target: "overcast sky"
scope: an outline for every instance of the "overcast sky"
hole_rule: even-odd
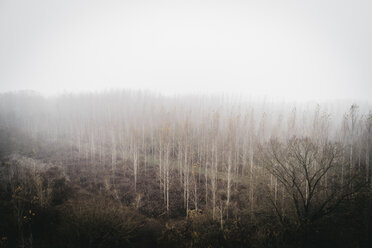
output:
[[[49,94],[67,91],[92,91],[117,88],[148,89],[166,93],[217,93],[222,92],[252,95],[264,95],[298,100],[305,99],[347,99],[370,100],[372,93],[372,0],[344,0],[281,1],[273,0],[241,1],[233,0],[217,1],[189,0],[181,1],[171,0],[165,1],[147,0],[121,1],[105,0],[54,0],[0,0],[0,92],[27,89]]]

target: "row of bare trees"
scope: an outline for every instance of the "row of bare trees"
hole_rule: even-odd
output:
[[[185,216],[192,209],[210,211],[211,215],[223,223],[234,211],[237,195],[242,194],[238,190],[241,185],[247,188],[247,208],[252,214],[260,207],[263,189],[270,193],[269,199],[280,220],[284,222],[295,216],[294,221],[299,225],[315,220],[329,213],[345,199],[368,184],[372,187],[370,158],[371,150],[372,115],[367,106],[325,104],[321,106],[316,104],[295,104],[252,100],[248,101],[225,97],[198,97],[194,96],[166,97],[146,92],[115,91],[94,94],[66,95],[47,99],[36,94],[3,94],[0,98],[0,125],[1,129],[16,128],[39,141],[69,147],[69,152],[62,159],[75,161],[77,165],[85,164],[93,170],[98,167],[113,171],[122,170],[131,177],[135,194],[141,194],[141,189],[137,187],[138,179],[147,174],[150,168],[156,167],[156,179],[160,187],[165,211],[169,213],[172,200],[171,191],[182,188]]]

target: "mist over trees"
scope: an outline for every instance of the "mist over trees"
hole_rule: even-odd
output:
[[[52,97],[44,97],[32,92],[0,94],[0,126],[1,196],[9,203],[0,206],[13,214],[7,214],[7,223],[13,223],[9,228],[0,223],[0,234],[4,238],[0,246],[36,247],[69,236],[65,243],[72,247],[172,247],[176,245],[184,247],[291,247],[308,246],[314,240],[314,247],[324,246],[360,247],[371,242],[370,228],[372,216],[367,210],[371,207],[372,171],[370,158],[372,147],[372,108],[365,104],[346,104],[342,102],[314,103],[294,103],[220,96],[190,96],[166,97],[151,92],[129,91],[109,91],[99,93],[65,94]],[[53,216],[49,209],[69,214],[65,226],[54,220],[52,228],[63,234],[46,238],[42,229],[42,213]],[[110,231],[104,231],[99,228],[90,230],[91,236],[85,233],[89,221],[108,227]],[[82,236],[67,235],[72,225]],[[152,242],[152,246],[141,242],[141,234]],[[357,235],[347,228],[361,228]],[[85,240],[83,244],[77,245],[79,240]],[[336,225],[343,231],[337,232]],[[327,242],[324,236],[330,236]]]

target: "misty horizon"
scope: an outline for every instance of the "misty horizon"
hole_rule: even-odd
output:
[[[48,93],[44,93],[36,90],[25,88],[26,89],[11,90],[0,92],[0,95],[18,94],[35,95],[48,99],[57,98],[70,95],[76,96],[83,95],[93,95],[108,94],[118,92],[130,92],[134,94],[139,93],[154,95],[161,97],[170,98],[204,97],[209,98],[218,98],[235,99],[238,103],[261,102],[259,101],[275,103],[292,104],[293,106],[305,104],[314,104],[325,105],[332,104],[336,105],[338,104],[343,106],[345,110],[353,104],[356,104],[367,110],[371,108],[372,104],[371,99],[336,98],[332,99],[313,98],[311,99],[304,98],[300,99],[291,98],[283,96],[276,96],[261,94],[238,93],[228,92],[202,92],[198,91],[192,92],[164,92],[159,90],[145,89],[119,88],[111,88],[95,90],[87,90],[73,91],[65,90],[60,92]]]
[[[372,83],[371,61],[372,53],[371,16],[368,11],[372,7],[370,1],[329,1],[326,5],[322,1],[300,2],[284,1],[280,3],[273,1],[219,1],[212,3],[208,1],[175,2],[166,0],[154,2],[145,0],[135,1],[56,1],[1,1],[0,6],[0,92],[30,89],[46,95],[52,95],[68,92],[100,91],[111,89],[151,90],[164,94],[226,94],[249,95],[272,98],[283,98],[295,101],[320,101],[341,99],[371,101]]]

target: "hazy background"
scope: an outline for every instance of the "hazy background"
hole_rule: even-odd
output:
[[[57,1],[0,0],[0,92],[29,89],[46,94],[52,94],[68,91],[91,91],[122,88],[155,90],[166,94],[181,93],[216,93],[225,92],[233,94],[262,95],[296,100],[353,99],[369,101],[372,90],[372,27],[372,1],[366,0],[261,1],[239,1],[235,0],[215,1],[160,1],[140,0],[130,1],[86,0]]]

